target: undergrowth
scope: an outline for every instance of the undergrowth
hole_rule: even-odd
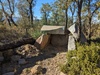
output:
[[[94,44],[93,42],[90,46],[86,45],[80,45],[78,44],[77,50],[68,51],[67,54],[67,58],[66,61],[67,59],[67,63],[61,66],[61,71],[67,74],[68,75],[100,75],[100,44],[98,43]]]

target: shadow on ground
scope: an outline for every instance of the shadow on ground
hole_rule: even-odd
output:
[[[55,57],[57,53],[64,52],[66,51],[66,48],[61,49],[63,48],[61,47],[58,48],[58,47],[49,46],[47,47],[43,50],[41,52],[41,54],[37,55],[39,56],[35,56],[30,58],[25,59],[29,62],[25,65],[20,65],[22,66],[18,68],[16,74],[16,75],[20,75],[22,73],[23,69],[32,67],[37,64],[36,63],[36,62],[41,61],[46,59]],[[46,68],[43,68],[43,74],[47,73],[46,72]]]

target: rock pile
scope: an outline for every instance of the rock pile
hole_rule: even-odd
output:
[[[37,56],[39,54],[39,50],[33,45],[28,44],[23,46],[22,46],[16,49],[16,53],[17,53],[24,56],[24,57],[29,58],[34,57],[32,56]]]

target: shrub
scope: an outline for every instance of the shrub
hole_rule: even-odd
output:
[[[91,46],[83,45],[79,46],[77,49],[77,50],[72,51],[68,51],[67,54],[67,63],[61,67],[61,71],[63,71],[63,72],[68,74],[69,75],[100,75],[100,66],[98,65],[100,62],[100,44],[96,44],[92,43]]]
[[[42,33],[38,30],[35,30],[31,35],[32,35],[32,38],[33,36],[36,40]]]

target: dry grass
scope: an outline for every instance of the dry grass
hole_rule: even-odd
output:
[[[0,26],[0,44],[4,44],[18,39],[23,38],[25,36],[25,32],[17,27],[13,26],[14,27],[6,26]]]

